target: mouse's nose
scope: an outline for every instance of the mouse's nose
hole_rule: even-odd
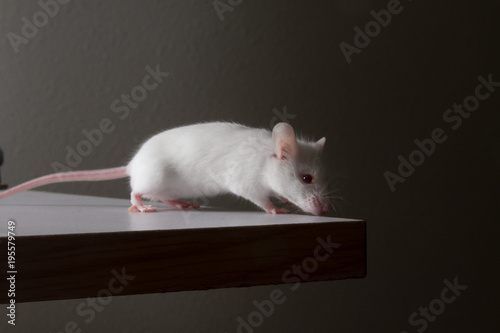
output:
[[[312,201],[315,209],[316,215],[322,215],[327,213],[328,211],[328,205],[324,200],[320,200],[318,197],[314,197]]]
[[[329,206],[326,205],[322,206],[319,210],[319,214],[317,215],[323,215],[327,213],[328,211],[328,207]]]

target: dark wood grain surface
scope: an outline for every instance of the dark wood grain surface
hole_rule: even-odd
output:
[[[0,271],[7,276],[6,222],[11,219],[16,221],[16,302],[20,302],[139,294],[290,283],[294,283],[364,277],[366,273],[366,223],[360,220],[291,215],[271,216],[258,212],[232,212],[204,209],[184,215],[177,211],[165,208],[154,214],[126,213],[127,201],[36,192],[29,192],[0,203],[0,212],[4,229],[0,233],[0,240],[4,258],[0,262]],[[8,280],[2,278],[0,303],[7,303]],[[102,227],[95,227],[96,218]],[[107,212],[102,220],[103,211]]]

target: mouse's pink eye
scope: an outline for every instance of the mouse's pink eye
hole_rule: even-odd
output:
[[[313,180],[313,176],[309,174],[305,174],[307,175],[303,175],[302,178],[303,182],[307,184],[311,184]]]

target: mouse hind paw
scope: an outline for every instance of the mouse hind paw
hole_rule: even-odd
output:
[[[142,213],[156,212],[157,210],[154,206],[148,205],[144,205],[142,201],[142,194],[133,192],[131,194],[131,200],[132,206],[128,208],[129,212],[133,212],[135,210]]]
[[[156,207],[149,205],[144,205],[140,206],[134,205],[128,208],[129,212],[137,211],[143,213],[155,212],[157,211]]]
[[[196,209],[200,208],[200,205],[198,203],[194,202],[186,202],[178,200],[165,200],[163,202],[170,206],[180,209],[185,209],[192,208]]]

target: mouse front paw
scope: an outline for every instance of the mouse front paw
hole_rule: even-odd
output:
[[[272,209],[270,213],[273,214],[288,214],[292,213],[287,209],[281,208],[275,208],[277,209]]]
[[[290,212],[288,209],[280,208],[273,206],[271,207],[266,207],[265,212],[266,210],[266,213],[275,215],[278,214],[290,214]]]

